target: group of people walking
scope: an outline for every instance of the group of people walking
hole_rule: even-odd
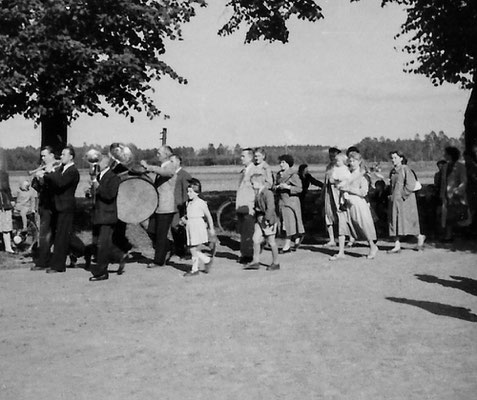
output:
[[[336,246],[335,236],[338,235],[338,252],[330,257],[330,261],[335,261],[345,258],[345,247],[352,246],[355,240],[365,240],[369,246],[368,259],[374,259],[378,253],[376,226],[376,213],[372,210],[369,200],[371,186],[375,184],[372,179],[357,148],[352,147],[344,154],[337,148],[329,148],[329,160],[323,183],[312,176],[307,169],[307,164],[295,169],[292,155],[286,154],[279,156],[279,169],[275,176],[265,160],[266,156],[263,149],[244,148],[241,155],[243,167],[236,200],[241,255],[239,261],[247,269],[258,269],[258,254],[261,248],[260,244],[264,238],[268,239],[272,252],[272,266],[279,266],[274,249],[279,224],[285,236],[283,247],[276,253],[288,253],[298,249],[303,240],[305,232],[302,215],[302,209],[306,191],[311,184],[321,188],[321,202],[329,240],[322,246],[329,247]],[[393,165],[386,199],[389,203],[388,212],[388,234],[394,241],[394,246],[387,253],[394,254],[401,252],[401,237],[412,235],[417,239],[417,250],[423,250],[425,237],[421,232],[416,196],[418,180],[413,171],[408,167],[405,155],[399,151],[394,151],[389,155]],[[256,175],[263,175],[263,188],[258,189]],[[267,224],[263,226],[263,218]],[[277,207],[275,215],[275,202]]]
[[[370,206],[370,188],[374,189],[386,201],[387,228],[394,245],[387,253],[394,254],[401,252],[401,237],[412,235],[417,239],[417,250],[423,250],[425,237],[421,232],[416,196],[420,184],[414,171],[408,166],[406,156],[398,150],[390,153],[392,167],[387,188],[382,179],[373,180],[358,149],[352,146],[345,154],[336,148],[329,148],[329,160],[323,182],[311,176],[306,165],[295,168],[293,155],[287,154],[279,156],[279,167],[275,174],[267,162],[264,148],[244,148],[241,153],[242,168],[236,196],[237,229],[240,236],[240,263],[247,269],[260,269],[260,254],[266,241],[271,251],[272,261],[267,267],[268,271],[280,270],[279,255],[298,250],[305,236],[302,212],[306,192],[311,184],[320,187],[324,218],[329,239],[323,246],[334,247],[338,237],[338,251],[330,257],[330,262],[345,258],[345,249],[358,240],[367,241],[369,248],[367,259],[374,259],[378,253],[376,225],[379,210]],[[132,247],[126,236],[126,224],[118,219],[117,197],[121,181],[132,172],[118,158],[125,145],[113,142],[107,154],[102,154],[92,175],[91,186],[94,193],[93,222],[93,242],[85,246],[74,232],[75,195],[80,176],[75,164],[75,150],[69,146],[63,148],[59,162],[48,145],[41,149],[42,167],[37,170],[31,184],[38,193],[38,208],[40,219],[39,249],[33,270],[57,273],[65,271],[67,257],[74,261],[81,256],[85,257],[85,268],[91,271],[91,282],[109,279],[108,267],[111,262],[119,263],[118,274],[122,274],[128,254]],[[157,150],[158,166],[140,161],[141,173],[151,177],[157,194],[158,202],[152,216],[141,224],[148,231],[154,250],[154,258],[146,267],[155,268],[164,266],[173,254],[183,258],[191,254],[191,269],[184,276],[197,276],[201,271],[208,273],[213,262],[213,254],[201,252],[201,246],[214,240],[215,234],[213,219],[206,202],[200,197],[201,183],[181,167],[181,158],[165,145]],[[441,200],[441,220],[447,225],[446,234],[450,234],[457,207],[466,204],[465,191],[465,171],[458,161],[460,154],[456,148],[446,148],[447,159],[436,175],[435,181]],[[5,211],[11,205],[2,189],[0,222],[6,251],[11,250],[9,238],[5,239]],[[284,235],[283,247],[278,248],[276,237],[282,231]],[[1,175],[0,183],[6,179]]]

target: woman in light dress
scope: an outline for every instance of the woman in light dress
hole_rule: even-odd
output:
[[[345,258],[345,237],[349,236],[355,239],[363,239],[369,242],[370,251],[367,256],[368,259],[374,259],[379,249],[375,243],[377,238],[369,203],[365,200],[369,189],[369,183],[362,168],[362,158],[360,154],[356,152],[350,152],[349,159],[350,177],[337,185],[345,202],[339,214],[339,252],[329,259],[334,261]]]
[[[389,228],[389,236],[395,238],[394,247],[387,253],[394,254],[401,252],[400,236],[412,235],[417,238],[417,250],[422,250],[424,244],[425,236],[421,234],[416,197],[414,191],[416,184],[416,178],[413,172],[407,165],[407,159],[401,151],[392,151],[390,154],[393,167],[390,173],[390,195]]]
[[[192,258],[192,266],[191,271],[186,273],[184,276],[198,276],[201,262],[204,266],[203,272],[208,273],[212,264],[212,258],[201,252],[199,246],[209,242],[209,233],[215,235],[213,220],[206,201],[199,197],[201,190],[201,185],[199,180],[193,178],[189,182],[188,190],[187,192],[189,200],[187,204],[187,210],[185,219],[186,225],[187,244],[190,250]],[[205,220],[207,220],[207,225]]]

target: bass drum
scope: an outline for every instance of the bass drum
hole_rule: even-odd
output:
[[[122,180],[119,186],[117,200],[118,219],[126,223],[137,224],[148,219],[154,212],[158,205],[158,197],[156,189],[151,181],[146,178],[135,176],[131,176]]]

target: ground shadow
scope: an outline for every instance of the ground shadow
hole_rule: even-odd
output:
[[[406,304],[418,307],[436,315],[439,315],[451,317],[471,322],[477,322],[477,315],[473,314],[470,309],[461,307],[457,307],[445,304],[435,302],[423,301],[408,299],[404,298],[386,297],[387,300],[398,303]]]
[[[231,260],[238,260],[239,256],[236,254],[228,252],[217,252],[215,255],[216,258],[223,258]]]
[[[233,251],[239,251],[240,249],[240,243],[229,236],[225,235],[218,235],[217,237],[219,241],[220,245],[230,248]]]
[[[465,237],[457,237],[450,242],[445,242],[437,240],[431,242],[435,248],[445,249],[454,252],[460,251],[464,252],[468,252],[477,253],[477,238],[474,233],[469,235]]]
[[[436,283],[443,286],[457,289],[461,290],[474,296],[477,296],[477,280],[469,278],[456,276],[449,276],[454,280],[441,279],[435,276],[430,275],[418,274],[414,274],[418,279],[424,282],[431,283]]]
[[[170,260],[167,264],[167,266],[169,266],[180,271],[185,272],[189,272],[191,269],[191,265],[190,263],[186,263],[171,261]]]

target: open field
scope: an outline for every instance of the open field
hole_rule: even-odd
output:
[[[234,261],[238,255],[233,242],[222,240],[211,274],[188,279],[182,277],[182,271],[188,268],[188,262],[174,259],[167,267],[151,270],[144,268],[153,251],[142,243],[143,255],[126,265],[126,274],[102,282],[88,283],[89,273],[79,268],[55,275],[28,271],[31,264],[27,258],[17,263],[17,269],[0,269],[0,308],[2,327],[0,331],[0,399],[5,400],[108,399],[115,400],[174,399],[241,399],[424,400],[473,400],[477,391],[477,277],[475,243],[461,241],[451,248],[428,247],[424,252],[404,251],[399,255],[380,253],[375,260],[365,260],[366,249],[358,246],[350,251],[347,259],[337,263],[328,262],[330,251],[310,240],[298,252],[281,256],[282,270],[275,272],[245,271]],[[4,267],[13,264],[13,258],[0,255]],[[380,242],[381,250],[389,249],[390,243]],[[270,253],[264,252],[263,261],[270,262]]]
[[[213,166],[187,167],[186,169],[195,177],[201,181],[204,191],[212,191],[233,190],[237,188],[239,179],[240,166]],[[410,165],[416,172],[422,184],[428,184],[433,183],[433,177],[436,170],[435,162],[420,162],[418,163],[410,163]],[[16,191],[22,181],[29,178],[26,171],[12,171],[10,174],[10,184],[12,191]],[[89,187],[89,175],[87,170],[82,170],[80,183],[77,189],[76,197],[84,197],[85,190]],[[312,175],[321,180],[324,178],[326,165],[310,165],[309,169]],[[388,177],[391,166],[391,163],[381,163],[383,170],[381,173],[384,177]],[[279,170],[278,166],[273,166],[274,173]]]

